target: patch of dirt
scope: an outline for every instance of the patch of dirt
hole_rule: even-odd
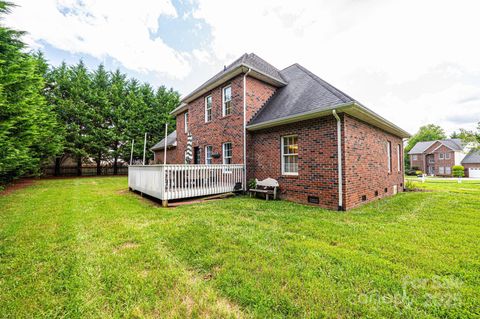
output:
[[[22,179],[14,181],[10,184],[8,184],[4,190],[0,192],[0,196],[3,196],[8,195],[20,189],[33,185],[36,181],[35,179]]]
[[[123,243],[119,246],[114,249],[114,253],[116,253],[120,252],[124,250],[130,249],[134,249],[138,247],[140,245],[134,242],[128,241]]]

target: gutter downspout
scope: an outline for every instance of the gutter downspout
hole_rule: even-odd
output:
[[[344,210],[343,205],[343,188],[342,186],[343,182],[342,161],[342,147],[341,124],[341,120],[338,115],[337,116],[336,110],[332,110],[332,115],[336,118],[337,124],[337,143],[338,165],[338,197],[339,195],[338,202],[338,209],[339,211]]]
[[[247,72],[244,74],[243,81],[243,155],[244,171],[244,175],[242,183],[243,185],[243,190],[245,191],[247,190],[246,181],[247,168],[246,159],[247,158],[246,153],[247,149],[246,142],[246,111],[247,107],[246,102],[246,79],[247,75],[251,72],[251,68],[249,68]]]

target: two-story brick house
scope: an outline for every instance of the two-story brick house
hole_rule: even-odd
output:
[[[461,165],[465,167],[465,176],[480,177],[480,160],[475,150],[471,151],[471,145],[464,144],[461,139],[446,139],[440,140],[419,142],[409,151],[410,163],[410,167],[420,170],[428,175],[443,176],[447,177],[452,176],[452,167],[456,165]]]
[[[182,104],[171,113],[176,117],[176,131],[167,138],[167,163],[184,163],[189,133],[193,140],[193,163],[206,164],[246,164],[247,179],[272,177],[279,180],[282,198],[304,203],[310,203],[333,209],[349,209],[369,201],[403,191],[403,138],[410,136],[407,132],[375,113],[298,64],[294,64],[282,70],[277,69],[254,54],[244,55],[182,99]],[[164,139],[152,148],[157,162],[163,162]]]

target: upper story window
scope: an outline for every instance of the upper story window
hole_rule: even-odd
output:
[[[208,164],[212,164],[212,146],[206,146],[205,149],[205,163]]]
[[[222,112],[223,116],[226,116],[232,113],[231,96],[231,86],[228,86],[223,88],[223,92],[222,97],[223,101],[222,106]]]
[[[188,112],[185,112],[184,115],[184,125],[185,133],[188,133]]]
[[[207,96],[205,99],[205,122],[210,122],[212,119],[212,96]]]
[[[388,168],[388,173],[391,173],[392,169],[392,164],[391,160],[392,156],[391,157],[392,151],[391,143],[389,140],[387,143],[387,152]]]
[[[401,148],[400,144],[397,144],[397,171],[400,172],[401,170]]]
[[[224,143],[222,146],[223,160],[223,164],[232,164],[232,145],[229,141],[228,143]]]
[[[281,142],[281,153],[282,159],[281,157],[282,173],[284,175],[298,175],[298,138],[295,134],[290,136],[286,136],[282,137]]]
[[[445,159],[450,159],[450,153],[446,152],[448,153],[445,153]]]
[[[444,153],[439,153],[439,159],[444,159]]]
[[[412,160],[414,160],[414,161],[418,160],[418,156],[416,155],[412,155]]]
[[[431,157],[430,156],[429,161],[430,164],[435,163],[435,161],[433,157]]]

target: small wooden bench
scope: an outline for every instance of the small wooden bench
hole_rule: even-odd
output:
[[[250,198],[253,194],[261,193],[265,195],[267,201],[269,199],[269,195],[273,195],[273,199],[277,199],[277,191],[279,187],[279,184],[277,180],[270,178],[260,181],[259,182],[256,178],[256,187],[255,189],[251,189],[249,190],[250,194]]]

